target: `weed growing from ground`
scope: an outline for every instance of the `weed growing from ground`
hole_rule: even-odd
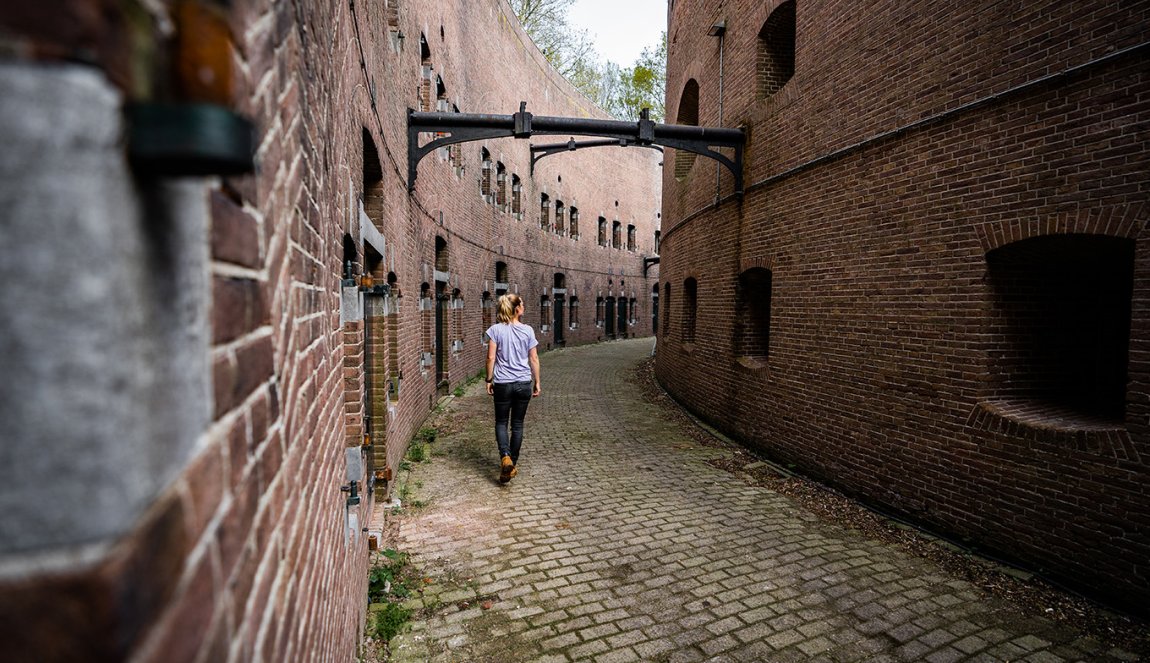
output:
[[[407,554],[391,549],[385,549],[372,567],[369,574],[368,603],[375,618],[370,626],[374,628],[374,637],[385,643],[402,631],[412,615],[412,610],[403,606],[401,602],[411,595],[411,590],[407,583],[410,575],[404,573],[409,558]]]

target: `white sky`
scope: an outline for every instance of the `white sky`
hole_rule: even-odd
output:
[[[658,42],[659,36],[666,28],[667,0],[577,0],[570,10],[568,18],[573,27],[588,30],[599,54],[604,58],[614,62],[625,68],[631,66],[645,47],[654,47]]]

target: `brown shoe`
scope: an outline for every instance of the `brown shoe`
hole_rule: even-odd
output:
[[[505,483],[509,482],[516,472],[514,464],[509,456],[503,456],[501,463],[500,483]]]

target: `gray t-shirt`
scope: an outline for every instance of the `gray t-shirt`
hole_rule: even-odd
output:
[[[529,360],[529,351],[538,345],[533,328],[529,325],[521,323],[496,323],[487,329],[485,333],[486,338],[495,341],[497,350],[493,374],[493,383],[505,383],[531,381],[532,375]]]

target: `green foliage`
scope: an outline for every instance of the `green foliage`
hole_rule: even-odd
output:
[[[407,459],[414,463],[420,463],[427,459],[428,456],[425,443],[420,440],[413,440],[409,447],[406,455]]]
[[[407,586],[404,571],[410,558],[407,554],[391,549],[382,551],[383,559],[374,564],[369,573],[369,583],[368,600],[369,604],[380,604],[378,608],[373,608],[375,637],[386,642],[399,633],[410,618],[412,611],[397,602],[409,597],[412,590]]]
[[[381,609],[375,612],[375,636],[379,641],[388,642],[401,631],[410,618],[412,611],[398,604],[392,603],[385,603]]]
[[[616,118],[637,121],[643,108],[651,108],[651,120],[662,122],[665,116],[665,89],[667,40],[665,31],[657,46],[645,48],[633,67],[624,69],[614,62],[602,60],[586,32],[573,29],[568,22],[567,13],[576,0],[510,0],[511,6],[524,29],[554,68],[565,77],[585,96]]]

